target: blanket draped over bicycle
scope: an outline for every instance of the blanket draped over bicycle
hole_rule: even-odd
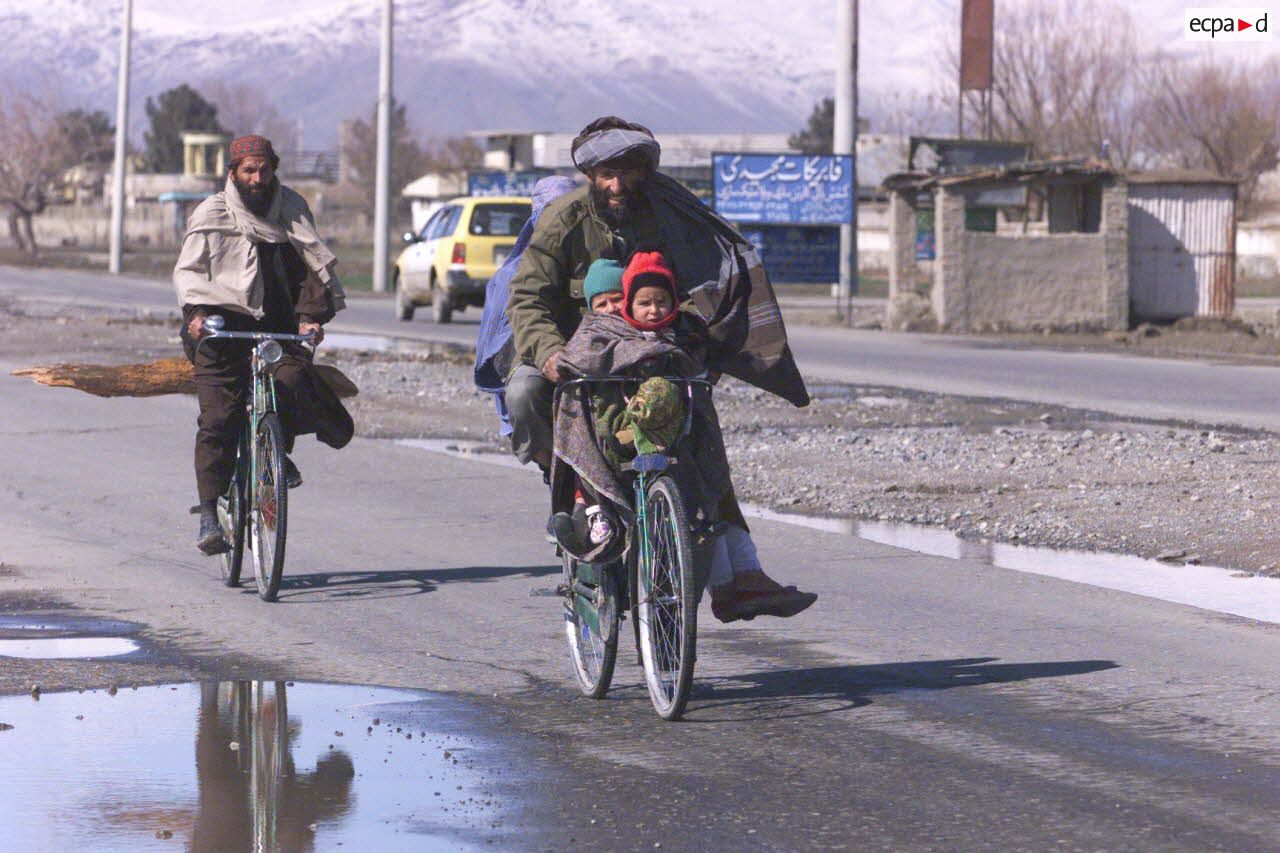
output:
[[[573,506],[574,473],[598,494],[609,499],[627,522],[631,523],[632,488],[629,473],[620,470],[620,463],[635,456],[634,444],[626,445],[617,433],[635,425],[635,405],[628,417],[620,385],[601,384],[564,392],[556,413],[552,485],[553,509],[567,511]],[[617,316],[592,314],[585,317],[578,331],[560,355],[560,369],[573,378],[602,378],[635,377],[638,383],[649,376],[695,377],[704,371],[705,347],[696,336],[641,332]],[[694,385],[690,434],[677,444],[674,455],[678,463],[669,471],[679,484],[694,522],[715,522],[727,516],[738,522],[741,517],[734,497],[721,429],[709,392],[702,386]],[[608,543],[578,557],[588,562],[607,549]],[[683,318],[682,328],[696,324],[691,318]],[[668,436],[660,426],[654,431],[660,439]]]

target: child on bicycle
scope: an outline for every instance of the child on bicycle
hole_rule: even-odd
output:
[[[640,378],[651,376],[705,376],[712,353],[704,322],[694,313],[679,311],[675,276],[663,255],[656,251],[636,251],[625,268],[612,259],[600,258],[590,266],[582,290],[590,311],[560,357],[563,370],[581,376],[628,375]],[[691,514],[706,523],[720,522],[724,528],[712,545],[708,582],[714,616],[724,623],[760,615],[793,616],[814,603],[817,594],[798,591],[794,586],[783,587],[765,574],[733,491],[722,436],[709,393],[695,385],[691,432],[681,449],[681,464],[672,469],[682,481]],[[624,439],[639,443],[633,431],[612,429],[625,420],[625,401],[607,399],[608,391],[598,392],[592,404],[602,454],[612,467],[636,453]],[[573,465],[574,459],[590,458],[590,454],[576,453],[571,441],[562,441],[557,418],[556,461]]]

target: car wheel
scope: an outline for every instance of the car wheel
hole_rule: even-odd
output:
[[[411,321],[414,316],[416,306],[405,290],[398,271],[394,275],[394,314],[400,321]]]
[[[452,318],[452,308],[448,294],[440,285],[438,280],[433,276],[431,289],[432,299],[432,317],[435,322],[441,324],[449,323]]]

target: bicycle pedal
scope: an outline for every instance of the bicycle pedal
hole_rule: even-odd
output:
[[[568,585],[561,583],[556,586],[555,590],[556,596],[564,596],[568,595],[569,589]]]
[[[195,515],[199,515],[201,511],[201,508],[199,504],[189,507],[189,514]]]

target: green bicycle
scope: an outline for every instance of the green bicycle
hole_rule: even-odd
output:
[[[248,416],[237,445],[235,466],[228,490],[218,501],[218,519],[230,548],[221,555],[221,577],[227,587],[239,586],[246,550],[250,557],[259,596],[266,602],[276,601],[282,577],[285,557],[288,488],[285,470],[285,435],[278,411],[273,369],[285,355],[281,342],[314,343],[313,335],[224,331],[225,319],[215,315],[205,319],[205,328],[209,333],[200,339],[198,347],[215,340],[243,340],[255,342],[250,359],[251,392],[246,407]]]
[[[582,694],[601,699],[608,691],[616,662],[620,619],[625,610],[631,611],[636,645],[651,702],[661,718],[675,721],[683,715],[691,690],[696,656],[697,610],[700,593],[695,557],[710,532],[691,529],[682,493],[669,470],[676,462],[674,455],[641,454],[623,467],[634,474],[631,515],[635,522],[626,526],[621,557],[597,563],[580,562],[562,548],[564,624],[575,674]],[[705,379],[671,379],[684,387],[687,406],[681,438],[689,433],[693,403],[692,386],[712,387]],[[555,406],[565,390],[595,382],[631,382],[635,380],[609,378],[572,380],[557,387]]]

